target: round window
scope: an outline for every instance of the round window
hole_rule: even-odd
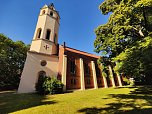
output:
[[[42,60],[41,62],[41,66],[46,66],[47,63],[46,60]]]

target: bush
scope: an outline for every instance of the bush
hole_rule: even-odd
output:
[[[130,80],[126,77],[123,77],[124,86],[125,85],[129,85],[130,84]]]
[[[124,77],[123,79],[124,85],[129,85],[134,86],[135,85],[135,81],[134,78]]]
[[[44,95],[51,94],[55,94],[62,93],[63,89],[63,85],[60,80],[55,79],[57,78],[51,77],[53,78],[41,76],[38,80],[38,82],[36,84],[36,90],[38,93],[39,94]]]

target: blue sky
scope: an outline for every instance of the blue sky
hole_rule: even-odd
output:
[[[20,40],[27,44],[30,44],[34,33],[40,9],[42,7],[46,4],[54,3],[56,9],[59,11],[61,19],[60,21],[59,38],[59,44],[61,44],[65,41],[67,46],[80,50],[95,54],[94,50],[94,46],[93,44],[96,36],[95,35],[94,31],[99,25],[104,24],[108,21],[108,16],[103,16],[98,8],[98,6],[104,1],[102,0],[1,0],[0,7],[0,33],[2,33],[9,37],[14,41]]]

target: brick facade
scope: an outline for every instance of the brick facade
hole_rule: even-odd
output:
[[[101,57],[91,54],[81,51],[71,48],[64,46],[60,46],[59,49],[59,73],[58,77],[59,79],[63,78],[62,73],[62,69],[63,69],[62,65],[63,61],[63,55],[66,55],[67,59],[66,68],[67,66],[66,75],[66,89],[69,90],[81,89],[81,82],[81,78],[80,71],[81,73],[80,64],[80,58],[84,59],[83,60],[84,74],[84,81],[85,89],[88,89],[95,88],[95,86],[93,76],[93,71],[91,61],[94,61],[95,65],[95,69],[97,82],[98,88],[101,88],[105,86],[104,83],[102,75],[102,71],[100,69],[98,63],[97,65],[97,60]],[[112,83],[111,79],[107,77],[106,80],[107,78],[108,87],[112,87]],[[114,80],[116,84],[116,86],[119,86],[117,79],[117,78],[114,74]]]

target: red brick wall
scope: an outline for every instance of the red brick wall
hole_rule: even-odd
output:
[[[116,74],[114,77],[116,87],[117,86],[119,86],[118,78]]]
[[[94,64],[96,64],[95,68],[96,66],[96,72],[97,80],[98,88],[104,87],[104,83],[101,71],[97,63]]]
[[[106,78],[107,80],[108,87],[112,87],[113,86],[112,83],[111,78],[109,77]]]
[[[97,61],[98,57],[94,55],[89,54],[81,51],[70,48],[65,47],[64,49],[63,46],[60,46],[59,57],[59,73],[58,77],[61,79],[62,74],[60,73],[62,73],[63,57],[64,54],[67,55],[67,69],[66,86],[67,90],[74,89],[81,89],[81,85],[80,70],[80,58],[82,58],[84,63],[88,64],[89,70],[90,68],[90,73],[88,74],[86,74],[85,70],[85,64],[84,67],[84,76],[85,86],[86,90],[88,88],[94,88],[93,73],[91,63],[92,60],[93,62],[94,60],[95,64],[97,79],[97,83],[99,88],[102,87],[104,87],[104,83],[101,71],[97,63]],[[76,69],[76,71],[73,75],[70,71],[70,61],[73,60],[75,61]],[[108,87],[112,87],[112,83],[110,78],[107,77],[107,81]],[[114,77],[115,81],[117,87],[119,84],[118,85],[118,80],[116,76]],[[75,80],[75,84],[70,82],[72,81],[70,80]],[[88,80],[90,80],[90,84],[88,84]]]
[[[80,89],[81,88],[80,73],[80,69],[79,65],[80,67],[80,62],[79,58],[71,56],[72,55],[68,55],[67,58],[67,76],[66,80],[67,84],[67,89]],[[75,60],[76,68],[76,70],[75,74],[72,74],[70,71],[70,60]],[[71,83],[71,80],[76,80],[76,84]]]
[[[67,56],[67,79],[66,77],[67,85],[67,89],[79,89],[81,88],[81,84],[80,71],[80,58],[82,58],[84,63],[87,63],[89,67],[90,71],[89,75],[85,73],[85,68],[84,70],[84,74],[85,86],[86,90],[88,88],[94,88],[93,78],[93,74],[92,70],[91,61],[95,61],[98,59],[93,57],[88,57],[88,56],[77,53],[76,53],[69,51],[66,50],[65,52]],[[70,60],[75,60],[76,66],[76,72],[75,74],[71,74],[70,69]],[[76,84],[74,85],[75,84],[71,84],[71,79],[75,79],[76,80]],[[90,79],[90,84],[87,84],[87,80]]]
[[[62,46],[59,46],[59,53],[58,57],[59,55],[59,60],[58,73],[58,79],[61,80],[62,74],[63,61],[64,49]]]
[[[85,59],[83,60],[84,64],[84,76],[85,82],[85,86],[86,90],[88,88],[94,88],[93,74],[91,63],[91,59]],[[85,64],[87,64],[89,68],[89,74],[86,74]],[[88,82],[89,82],[89,83],[88,84]]]

